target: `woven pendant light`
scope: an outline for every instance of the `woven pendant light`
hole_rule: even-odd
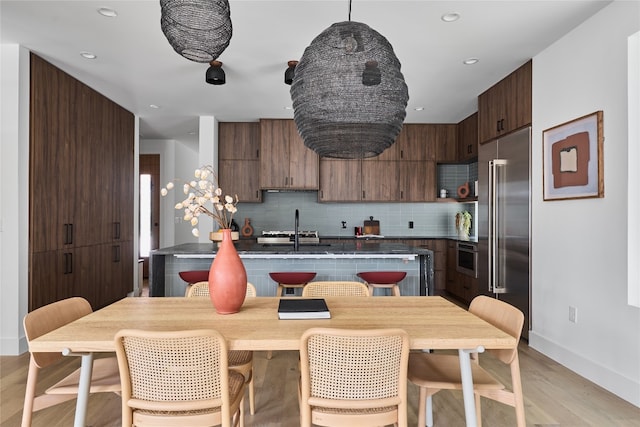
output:
[[[306,146],[312,149],[323,157],[352,159],[377,156],[395,142],[404,121],[408,99],[408,89],[400,69],[400,63],[386,38],[365,24],[351,21],[347,21],[334,24],[317,36],[306,49],[295,69],[295,74],[290,91],[294,110],[294,120]]]
[[[161,10],[161,28],[170,44],[177,53],[190,60],[202,63],[209,63],[217,58],[228,46],[232,35],[232,25],[230,17],[230,10],[228,0],[160,0]]]

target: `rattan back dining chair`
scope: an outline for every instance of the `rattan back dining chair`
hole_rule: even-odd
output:
[[[364,283],[353,281],[314,281],[309,283],[303,288],[302,295],[304,297],[315,297],[338,296],[370,296],[369,289]]]
[[[516,338],[516,345],[509,349],[490,349],[486,352],[491,354],[499,360],[510,367],[511,385],[511,390],[507,390],[503,384],[491,374],[480,366],[477,352],[472,355],[472,375],[474,388],[477,423],[481,426],[481,396],[515,407],[517,427],[525,427],[525,415],[517,344],[520,339],[524,322],[524,315],[520,310],[505,302],[485,296],[478,296],[473,299],[469,307],[469,311],[496,327]],[[420,388],[418,419],[418,426],[433,426],[432,401],[432,396],[441,389],[456,390],[462,390],[459,359],[457,355],[453,355],[421,352],[410,354],[408,379]]]
[[[220,425],[224,427],[237,426],[241,419],[240,409],[244,394],[245,381],[243,375],[228,368],[228,348],[225,338],[215,330],[149,331],[128,329],[119,331],[115,337],[116,353],[121,374],[122,394],[122,426],[152,425],[157,426],[205,426]]]
[[[188,297],[209,297],[210,293],[209,292],[208,281],[195,282],[197,283],[192,284],[187,288],[185,296]],[[246,297],[256,297],[257,295],[256,290],[254,285],[248,282],[247,281]]]
[[[255,414],[255,393],[253,375],[253,352],[245,350],[233,350],[229,352],[229,368],[241,373],[245,378],[248,385],[249,393],[249,405],[251,415]],[[193,283],[187,291],[187,297],[209,297],[209,289],[207,281]],[[247,282],[246,297],[256,297],[257,293],[255,287],[252,283]],[[240,409],[244,412],[244,408]]]
[[[407,427],[407,365],[409,353],[409,335],[402,329],[360,329],[356,330],[323,328],[311,328],[302,335],[300,347],[300,369],[301,373],[299,393],[300,413],[300,426],[309,427],[313,424],[323,426],[379,426],[393,424],[402,427]]]
[[[60,353],[49,353],[31,352],[30,358],[22,417],[22,427],[27,427],[31,425],[33,412],[73,399],[77,397],[80,374],[80,367],[55,384],[47,389],[43,394],[36,396],[36,389],[39,370],[53,365],[61,361],[64,356]],[[32,311],[24,317],[23,322],[26,338],[30,341],[91,313],[92,309],[88,301],[80,297],[73,297],[49,304]],[[89,393],[108,392],[120,393],[120,380],[117,361],[115,357],[95,358],[93,364],[92,379]]]

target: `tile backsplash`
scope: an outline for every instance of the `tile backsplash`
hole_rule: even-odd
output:
[[[317,192],[264,192],[263,203],[240,203],[235,217],[238,224],[242,227],[245,218],[251,218],[251,224],[254,229],[254,235],[259,235],[262,231],[281,230],[293,230],[295,209],[299,210],[300,217],[299,230],[317,230],[321,236],[331,236],[350,237],[354,235],[354,227],[360,226],[371,216],[380,221],[380,233],[386,237],[400,236],[433,237],[443,237],[455,235],[455,213],[462,210],[474,211],[475,202],[463,203],[317,203]],[[413,229],[409,229],[409,221],[413,221]],[[346,226],[342,229],[342,221],[346,221]]]

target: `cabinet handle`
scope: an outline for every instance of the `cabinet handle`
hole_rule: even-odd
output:
[[[64,253],[63,256],[63,264],[64,262],[63,270],[63,274],[70,274],[73,272],[73,268],[72,253]]]
[[[400,198],[403,199],[404,199],[403,190],[401,190],[400,194]]]
[[[404,152],[402,149],[400,152],[400,158],[403,159],[404,159]]]
[[[69,223],[70,224],[67,224],[66,240],[66,244],[73,244],[73,224]]]
[[[366,198],[364,189],[362,192],[362,199],[365,199]]]
[[[115,240],[119,240],[120,238],[120,222],[114,222],[113,224],[114,226],[113,231]]]
[[[290,186],[293,186],[293,177],[290,177]]]
[[[288,177],[285,177],[284,182],[284,186],[287,186],[288,184]]]
[[[501,128],[500,130],[500,121],[499,119],[496,123],[496,132],[500,132]]]
[[[260,157],[260,151],[258,148],[256,151],[256,158],[259,159]]]
[[[111,248],[113,248],[113,262],[116,263],[120,262],[120,247],[119,245],[115,245]]]
[[[256,190],[256,200],[260,199],[259,198],[259,192],[260,191]]]

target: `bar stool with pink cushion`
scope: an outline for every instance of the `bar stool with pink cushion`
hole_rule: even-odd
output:
[[[400,271],[372,271],[368,272],[363,272],[357,273],[357,276],[364,280],[367,284],[371,295],[373,296],[374,288],[386,288],[391,290],[393,296],[400,296],[400,292],[398,283],[406,277],[406,272]]]
[[[279,285],[275,296],[282,296],[284,288],[302,288],[316,276],[316,272],[272,272],[268,275]]]
[[[180,278],[188,284],[188,285],[185,291],[185,295],[186,297],[191,286],[195,283],[201,282],[208,281],[209,270],[193,270],[189,271],[182,271],[178,273]]]

